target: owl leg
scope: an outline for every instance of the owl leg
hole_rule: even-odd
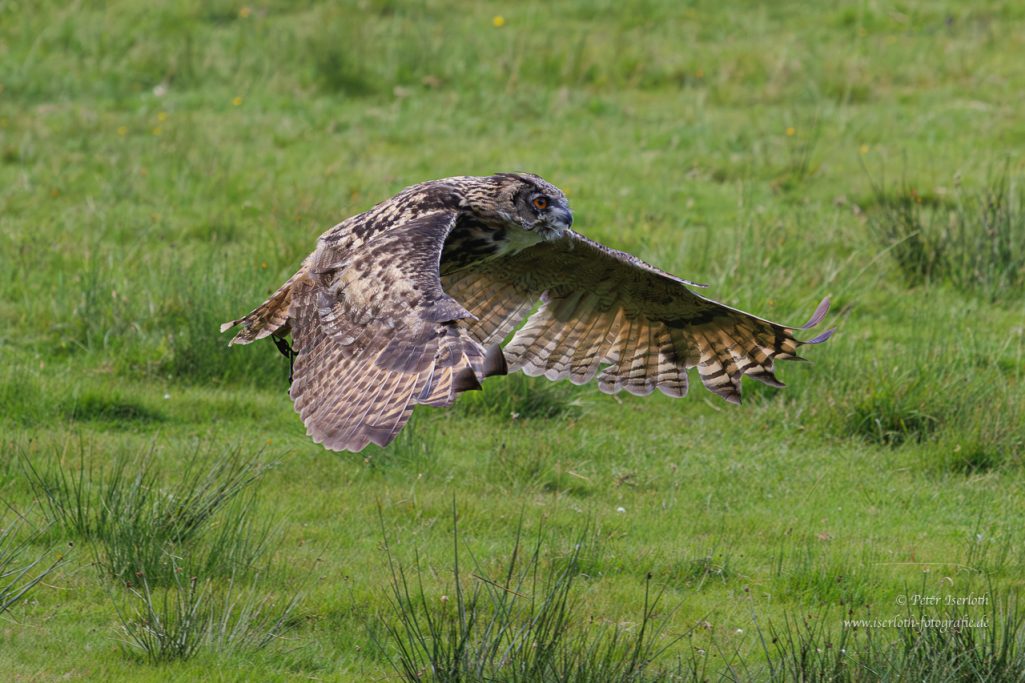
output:
[[[294,360],[297,354],[293,348],[284,337],[271,336],[279,352],[289,360],[289,384],[291,384],[293,380]]]

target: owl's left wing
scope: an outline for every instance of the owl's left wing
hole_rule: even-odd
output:
[[[461,323],[485,346],[502,341],[525,318],[539,298],[543,303],[503,349],[510,370],[583,384],[598,374],[599,389],[609,394],[624,390],[641,396],[657,389],[671,396],[684,396],[688,389],[687,368],[696,367],[705,386],[728,401],[739,403],[743,374],[773,386],[783,386],[774,373],[774,361],[796,359],[799,345],[823,343],[832,335],[833,329],[805,342],[794,337],[795,328],[765,320],[705,298],[686,288],[689,283],[662,271],[625,252],[614,250],[571,231],[566,236],[444,276],[443,288],[478,319]],[[830,306],[824,299],[803,329],[810,328],[822,320]]]

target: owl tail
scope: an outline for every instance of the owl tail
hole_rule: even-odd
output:
[[[290,332],[289,312],[294,284],[305,275],[305,265],[256,309],[241,318],[224,323],[219,327],[222,333],[241,324],[242,328],[228,345],[247,344],[270,335],[281,338]]]

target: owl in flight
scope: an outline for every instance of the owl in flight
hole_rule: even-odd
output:
[[[485,177],[453,177],[418,184],[326,231],[296,273],[252,313],[223,325],[221,331],[241,325],[231,344],[245,344],[269,336],[295,361],[290,395],[312,439],[332,450],[360,451],[370,442],[383,446],[392,441],[418,405],[450,406],[461,391],[479,389],[485,377],[517,371],[582,385],[597,374],[599,390],[647,395],[657,388],[668,396],[683,397],[688,390],[688,369],[696,366],[703,385],[729,402],[740,403],[742,375],[776,387],[784,386],[773,374],[774,361],[796,359],[798,346],[826,341],[833,330],[801,342],[789,328],[703,298],[686,286],[700,286],[667,273],[631,255],[599,244],[571,230],[572,216],[564,193],[538,176],[524,173],[504,173]],[[827,298],[801,330],[819,323],[828,311]],[[283,339],[291,333],[292,347]]]

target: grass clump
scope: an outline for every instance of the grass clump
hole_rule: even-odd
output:
[[[164,486],[156,473],[152,452],[137,465],[132,454],[120,454],[108,468],[89,466],[81,450],[76,467],[69,465],[61,455],[55,456],[42,468],[23,455],[24,473],[47,518],[70,536],[97,542],[99,563],[112,577],[123,580],[142,574],[150,583],[165,584],[177,578],[173,558],[186,553],[197,560],[190,570],[229,576],[252,568],[264,551],[271,531],[268,526],[257,523],[254,511],[255,497],[242,494],[260,478],[267,468],[254,456],[247,456],[238,448],[220,456],[210,467],[204,467],[202,453],[197,450],[184,461],[180,478]]]
[[[1003,575],[1018,577],[1020,566],[1025,565],[1025,546],[1022,542],[1022,529],[1015,527],[1010,529],[991,524],[984,524],[981,516],[969,534],[965,546],[959,553],[961,565],[971,572],[992,578]]]
[[[1018,463],[1025,457],[1025,435],[1020,428],[1025,411],[1025,402],[1016,386],[1008,384],[995,373],[964,368],[936,368],[935,373],[919,368],[894,368],[888,373],[877,366],[863,375],[863,385],[846,396],[839,405],[841,432],[872,444],[891,448],[925,444],[929,466],[935,470],[968,475]],[[979,378],[979,374],[991,377],[989,384]]]
[[[28,555],[30,546],[34,538],[19,541],[18,532],[20,526],[17,522],[9,524],[0,519],[0,615],[24,598],[27,593],[65,561],[63,553],[54,555],[49,551]]]
[[[126,652],[142,656],[151,663],[173,662],[190,659],[202,649],[210,649],[217,652],[252,653],[264,648],[280,636],[290,625],[290,619],[301,597],[298,593],[283,603],[272,594],[256,590],[256,579],[248,586],[239,586],[234,575],[223,585],[186,573],[172,561],[174,581],[166,588],[154,588],[144,574],[140,574],[136,583],[130,586],[125,600],[114,599]]]
[[[964,390],[965,378],[974,371],[960,362],[949,341],[941,338],[919,337],[889,347],[885,354],[859,365],[859,373],[843,372],[829,389],[835,409],[832,420],[841,434],[858,438],[869,444],[890,447],[926,442],[957,419],[958,415],[971,409],[977,397]]]
[[[870,215],[870,224],[876,236],[891,248],[890,252],[907,282],[913,285],[941,282],[950,284],[962,291],[980,294],[992,300],[1019,298],[1025,286],[1025,200],[1017,184],[1011,181],[1006,171],[991,178],[984,188],[975,192],[958,188],[952,201],[943,201],[931,195],[925,195],[906,183],[895,192],[888,192],[878,185],[875,191],[875,210]]]
[[[0,405],[4,406],[2,420],[24,425],[32,425],[44,421],[51,412],[44,392],[35,377],[22,366],[16,364],[0,370]],[[7,348],[0,344],[0,348],[6,353]]]
[[[968,475],[992,470],[997,468],[1020,465],[1025,457],[1025,432],[1020,428],[1025,422],[1025,401],[1015,391],[995,391],[989,406],[979,405],[972,415],[966,416],[956,428],[948,428],[937,440],[937,452],[933,455],[937,466],[942,470]]]
[[[132,576],[146,575],[153,584],[167,585],[175,575],[174,557],[189,557],[184,566],[188,571],[214,575],[244,574],[254,569],[268,549],[271,531],[269,525],[259,522],[255,514],[255,498],[249,496],[230,504],[208,524],[194,533],[186,533],[170,519],[166,510],[157,505],[149,509],[139,508],[127,510],[130,516],[112,526],[101,539],[100,564],[112,577],[130,581]]]
[[[640,623],[631,633],[617,627],[599,626],[592,621],[583,629],[577,603],[572,596],[584,535],[566,558],[549,564],[542,556],[544,537],[541,527],[532,548],[525,547],[521,518],[509,560],[498,575],[488,576],[470,554],[475,568],[467,574],[462,564],[457,517],[453,508],[452,588],[429,596],[419,559],[411,575],[397,562],[385,541],[391,575],[391,600],[395,618],[385,626],[397,655],[392,665],[405,681],[642,681],[665,680],[666,671],[657,671],[656,661],[678,639],[665,637],[666,619],[658,613],[661,594],[651,596],[649,573]]]

